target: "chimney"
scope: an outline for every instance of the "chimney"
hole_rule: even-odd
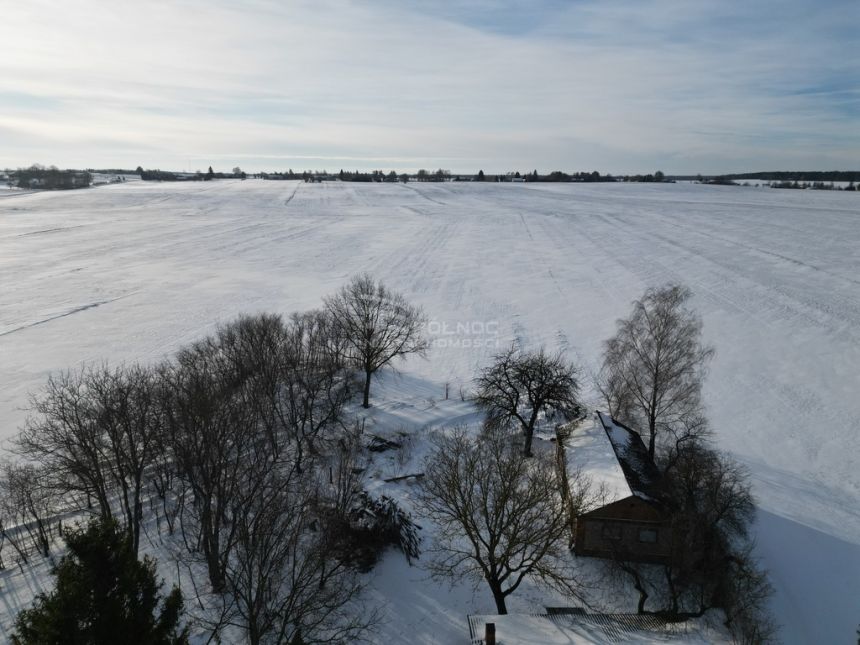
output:
[[[485,623],[485,637],[484,641],[485,645],[496,645],[496,629],[494,623]]]

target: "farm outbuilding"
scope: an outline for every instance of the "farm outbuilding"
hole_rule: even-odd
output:
[[[594,416],[594,421],[567,439],[566,459],[568,471],[580,470],[590,477],[594,486],[601,488],[605,492],[601,505],[577,516],[573,524],[573,550],[577,555],[621,559],[646,562],[662,562],[669,556],[672,546],[670,514],[662,489],[659,470],[651,459],[639,433],[599,410]]]
[[[557,608],[547,607],[544,613],[493,615],[467,615],[470,641],[471,645],[569,645],[573,644],[582,645],[613,643],[641,644],[668,643],[708,644],[730,642],[728,635],[700,620],[671,622],[653,615],[589,613],[581,608]]]

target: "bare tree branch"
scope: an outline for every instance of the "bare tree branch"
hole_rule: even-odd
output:
[[[426,476],[422,481],[421,503],[425,514],[438,525],[437,540],[429,568],[435,576],[466,577],[476,583],[484,581],[490,588],[500,614],[506,613],[505,599],[519,587],[523,580],[530,578],[580,598],[582,585],[574,575],[565,545],[568,526],[557,469],[549,455],[540,455],[533,459],[524,459],[511,445],[509,438],[497,433],[478,441],[469,438],[464,430],[458,429],[449,436],[437,436],[434,449],[425,468]],[[583,498],[576,492],[575,499]]]
[[[713,348],[701,344],[702,319],[686,305],[693,294],[686,286],[669,284],[663,287],[648,289],[640,300],[634,301],[632,315],[618,321],[616,335],[605,343],[604,359],[597,384],[605,399],[611,415],[649,433],[649,456],[655,458],[658,436],[668,434],[678,437],[681,430],[704,430],[701,397],[701,388],[707,365],[714,353]]]
[[[429,344],[422,334],[426,318],[422,310],[408,303],[403,295],[393,292],[366,273],[355,277],[334,296],[325,299],[325,308],[338,332],[341,348],[349,362],[363,371],[365,378],[363,396],[363,407],[369,407],[370,382],[373,375],[397,358],[412,354],[423,355]]]
[[[494,363],[482,371],[476,381],[476,392],[472,398],[477,406],[485,412],[487,428],[505,430],[511,422],[519,426],[525,439],[524,454],[530,457],[534,431],[541,414],[560,413],[565,421],[573,418],[579,411],[577,369],[565,360],[563,354],[549,355],[542,349],[537,352],[523,352],[512,345],[508,350],[494,357]]]

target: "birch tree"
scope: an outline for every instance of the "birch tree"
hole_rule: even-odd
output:
[[[659,288],[649,288],[641,299],[635,301],[629,317],[617,320],[617,334],[605,342],[604,360],[597,382],[612,416],[637,427],[649,435],[648,444],[649,455],[654,459],[658,438],[664,434],[676,438],[684,435],[684,429],[697,432],[703,429],[701,391],[707,365],[714,353],[713,348],[703,344],[701,339],[702,323],[700,316],[688,306],[693,293],[686,287],[678,284],[668,284]]]

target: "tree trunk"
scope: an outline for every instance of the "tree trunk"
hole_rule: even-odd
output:
[[[215,593],[222,593],[226,587],[224,572],[219,559],[219,554],[217,528],[213,528],[213,523],[218,521],[207,512],[205,517],[201,518],[202,540],[202,546],[207,567],[207,570],[212,588]]]
[[[134,516],[132,540],[132,546],[134,554],[137,555],[139,550],[140,540],[140,526],[143,513],[142,504],[139,488],[135,491],[134,510]]]
[[[506,605],[505,600],[505,594],[502,592],[501,585],[490,583],[491,590],[497,607],[497,611],[499,615],[506,615],[507,613]]]
[[[363,393],[363,408],[370,408],[369,400],[372,372],[366,369],[366,376]]]
[[[664,574],[667,584],[671,601],[671,607],[670,611],[673,616],[677,616],[679,612],[679,604],[678,593],[677,593],[671,571],[668,567],[664,567]]]
[[[633,587],[639,594],[637,609],[637,614],[646,614],[645,605],[649,596],[647,591],[637,570],[634,565],[625,564],[622,562],[618,562],[622,571],[630,575],[633,580]]]
[[[535,404],[528,424],[525,428],[525,434],[524,457],[532,457],[532,448],[534,428],[537,422],[538,412],[540,404]]]
[[[637,614],[645,614],[645,605],[648,598],[648,595],[644,588],[640,585],[637,585],[637,590],[639,593],[639,598],[637,608]]]
[[[533,428],[526,429],[525,438],[524,452],[523,453],[525,457],[532,457]]]
[[[207,564],[207,568],[213,592],[218,593],[223,593],[226,588],[226,583],[217,554],[216,554],[210,552],[205,554]]]
[[[656,426],[657,420],[655,412],[656,406],[656,389],[652,395],[651,406],[649,412],[649,434],[650,432],[649,441],[649,456],[653,462],[654,461],[656,440]]]

